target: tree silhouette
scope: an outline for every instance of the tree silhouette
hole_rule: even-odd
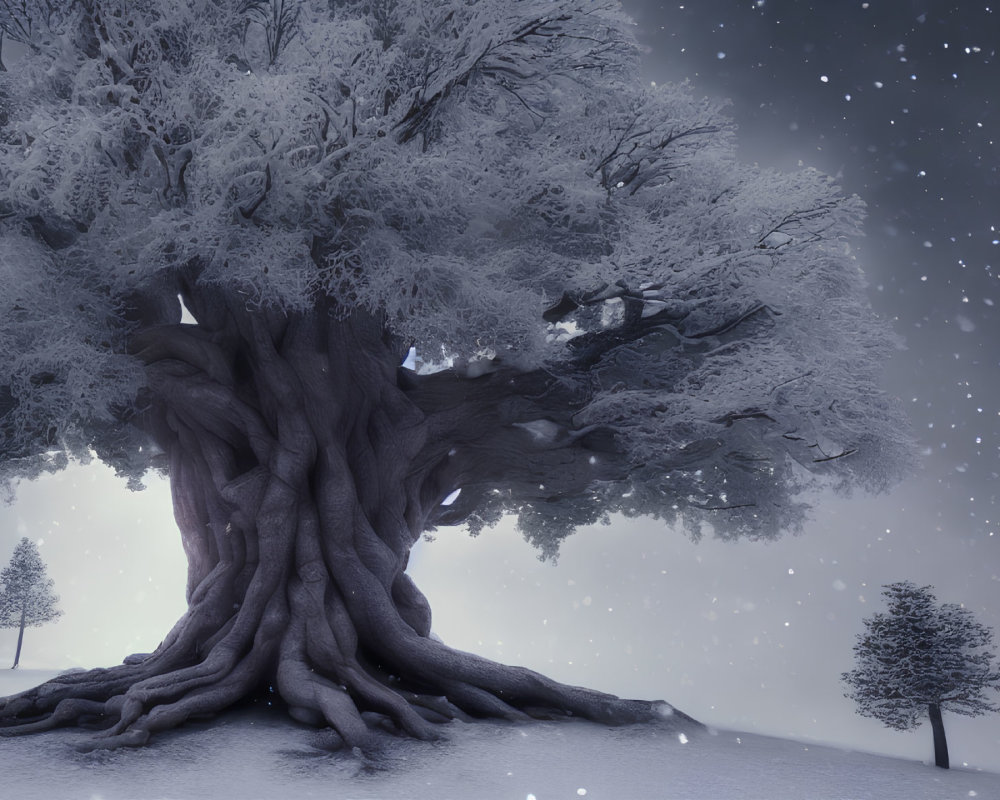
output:
[[[0,572],[0,628],[18,628],[19,632],[13,667],[18,668],[25,627],[36,627],[57,619],[63,613],[55,607],[59,598],[52,593],[53,581],[46,576],[46,570],[36,544],[25,537],[16,546],[9,565]]]
[[[949,756],[942,716],[944,710],[968,716],[975,716],[1000,710],[986,695],[987,689],[1000,689],[1000,672],[994,662],[991,629],[977,622],[970,611],[957,604],[938,604],[929,586],[919,587],[908,580],[887,585],[883,594],[888,600],[888,610],[863,620],[866,628],[854,648],[857,667],[841,677],[851,690],[846,696],[856,701],[860,714],[878,719],[890,728],[905,730],[919,726],[926,714],[931,721],[937,767],[949,768]]]
[[[629,21],[614,2],[232,0],[82,1],[34,22],[27,56],[0,78],[3,107],[0,158],[0,469],[12,480],[97,454],[136,487],[149,469],[167,472],[188,560],[188,611],[149,658],[54,681],[1,707],[0,723],[25,731],[96,718],[111,726],[104,745],[137,744],[193,715],[218,711],[264,686],[273,686],[296,719],[332,726],[351,746],[366,743],[372,711],[413,736],[434,736],[433,722],[457,716],[573,715],[612,722],[658,717],[658,706],[563,686],[540,675],[449,649],[432,637],[429,604],[405,572],[410,547],[435,524],[466,524],[474,533],[509,513],[545,557],[577,527],[622,514],[650,515],[699,535],[766,537],[801,526],[812,486],[885,488],[909,465],[904,418],[878,388],[879,370],[895,339],[870,311],[849,241],[860,229],[862,206],[813,170],[782,174],[738,163],[721,104],[695,99],[684,86],[650,87],[641,80]]]

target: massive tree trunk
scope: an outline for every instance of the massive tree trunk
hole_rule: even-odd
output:
[[[537,456],[541,471],[558,464],[562,481],[584,480],[581,471],[600,469],[595,460],[511,422],[518,377],[460,383],[454,374],[423,382],[400,370],[401,349],[376,318],[359,312],[345,318],[323,304],[308,313],[248,312],[239,297],[193,291],[184,295],[200,325],[166,325],[136,335],[136,351],[148,366],[150,402],[141,420],[168,457],[175,512],[189,562],[187,612],[153,654],[114,668],[64,676],[0,704],[0,722],[18,733],[74,723],[107,727],[101,746],[136,745],[194,715],[217,712],[259,691],[277,692],[297,721],[333,727],[348,746],[365,746],[373,724],[386,724],[417,737],[434,737],[437,722],[464,715],[520,719],[529,716],[574,715],[613,724],[661,718],[674,712],[668,705],[629,700],[557,683],[525,668],[502,665],[447,647],[432,636],[429,604],[405,572],[410,548],[428,526],[454,510],[440,502],[458,486],[487,486],[491,478]],[[501,383],[512,395],[505,402]]]
[[[932,729],[935,757],[935,766],[946,769],[950,768],[948,749],[941,709],[939,705],[932,702],[929,706],[929,713]]]

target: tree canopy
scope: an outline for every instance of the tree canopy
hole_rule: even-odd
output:
[[[972,717],[1000,710],[1000,705],[988,698],[988,690],[1000,690],[1000,670],[994,662],[992,630],[977,621],[971,611],[958,604],[938,604],[929,586],[919,587],[909,580],[886,585],[882,594],[888,600],[888,609],[864,620],[865,632],[859,635],[854,650],[857,666],[841,676],[848,689],[847,696],[856,702],[859,714],[877,719],[888,727],[904,730],[916,727],[929,717],[932,727],[936,765],[946,769],[950,766],[942,710]]]
[[[273,686],[297,721],[332,725],[350,747],[368,742],[370,713],[415,736],[434,736],[427,723],[462,716],[574,715],[609,722],[689,718],[660,704],[615,698],[451,649],[431,636],[430,605],[405,572],[412,543],[434,525],[465,523],[474,532],[510,513],[544,556],[578,526],[622,514],[647,515],[725,536],[772,536],[801,526],[810,487],[883,489],[907,469],[910,451],[902,415],[877,382],[895,338],[870,310],[850,241],[860,233],[863,205],[814,170],[782,173],[738,162],[723,104],[698,99],[687,86],[645,86],[629,21],[616,2],[516,0],[77,0],[0,0],[0,28],[25,51],[0,78],[0,476],[10,481],[96,454],[136,486],[150,468],[167,471],[188,563],[188,611],[155,651],[114,668],[66,676],[0,704],[0,726],[26,732],[95,719],[109,727],[103,746],[144,744],[150,735]]]
[[[399,350],[466,376],[497,371],[548,378],[525,387],[554,401],[511,400],[503,418],[543,443],[587,439],[599,469],[544,465],[529,474],[467,474],[441,521],[483,525],[510,511],[545,553],[578,524],[619,512],[682,520],[697,534],[706,520],[718,534],[760,536],[802,525],[802,492],[817,479],[878,490],[896,480],[909,461],[901,414],[878,387],[878,372],[896,340],[870,310],[849,241],[860,233],[863,206],[813,169],[786,174],[735,161],[732,126],[719,103],[698,99],[687,86],[643,86],[637,71],[639,50],[617,2],[170,0],[140,4],[101,0],[56,4],[3,2],[0,26],[28,52],[0,76],[0,313],[0,451],[7,480],[96,453],[133,481],[164,462],[159,449],[131,422],[143,411],[154,332],[181,323],[182,300],[195,317],[183,346],[193,353],[218,308],[205,298],[226,292],[252,311],[282,316],[323,305],[335,317],[363,311],[381,319]]]
[[[13,667],[18,667],[25,627],[36,627],[56,619],[63,614],[56,606],[59,599],[52,591],[54,582],[47,577],[45,565],[34,542],[24,536],[17,545],[9,563],[0,573],[0,628],[19,628],[19,634]]]
[[[888,605],[886,612],[879,612],[864,620],[865,629],[855,646],[856,668],[842,675],[860,714],[874,718],[897,731],[920,726],[931,704],[960,715],[973,716],[1000,711],[1000,706],[986,694],[989,689],[1000,690],[1000,670],[994,662],[995,654],[991,629],[977,621],[971,611],[958,604],[938,603],[930,586],[919,587],[909,580],[887,585],[883,593]]]
[[[59,598],[52,593],[53,581],[47,577],[45,567],[35,543],[25,537],[17,545],[9,563],[0,573],[0,627],[38,626],[57,618],[63,613],[55,608]]]

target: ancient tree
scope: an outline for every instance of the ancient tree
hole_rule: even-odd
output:
[[[652,516],[697,534],[760,537],[800,526],[813,484],[881,489],[906,466],[908,447],[900,415],[877,387],[878,369],[895,340],[868,308],[849,242],[860,227],[861,205],[812,170],[783,175],[734,161],[731,128],[716,103],[696,99],[684,88],[643,85],[628,21],[615,2],[326,0],[82,0],[36,13],[0,80],[0,277],[0,453],[11,480],[96,454],[136,487],[149,469],[170,475],[177,521],[189,559],[187,612],[154,653],[113,668],[64,677],[5,702],[0,722],[18,732],[76,723],[105,726],[105,745],[145,743],[149,735],[273,685],[295,719],[333,727],[350,745],[365,743],[372,718],[419,737],[454,715],[511,717],[570,714],[614,723],[655,717],[661,707],[558,684],[538,674],[450,649],[432,637],[429,605],[405,572],[410,546],[432,526],[465,524],[474,532],[510,513],[544,556],[577,527],[619,514]]]
[[[37,545],[27,538],[22,538],[16,546],[9,564],[0,573],[0,628],[18,628],[18,637],[12,670],[18,668],[22,646],[25,627],[36,627],[57,619],[63,613],[55,607],[59,599],[52,591],[54,582],[47,577],[45,565],[40,556]]]
[[[888,584],[883,592],[889,608],[864,620],[865,631],[859,635],[855,646],[856,668],[841,677],[850,690],[846,696],[856,701],[859,714],[874,718],[897,731],[918,727],[926,717],[931,721],[936,766],[948,769],[949,757],[942,710],[972,717],[1000,710],[1000,706],[988,698],[988,690],[1000,690],[1000,670],[995,663],[991,629],[976,621],[971,611],[957,604],[938,604],[929,586],[919,587],[909,581]]]

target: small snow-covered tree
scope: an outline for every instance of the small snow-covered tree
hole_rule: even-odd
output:
[[[919,587],[908,580],[887,585],[883,594],[888,600],[888,610],[864,620],[865,632],[859,635],[855,646],[856,668],[841,677],[850,689],[846,696],[854,700],[861,715],[876,718],[893,729],[906,730],[919,726],[926,714],[932,726],[936,765],[948,769],[949,759],[942,710],[972,716],[999,711],[1000,707],[986,695],[989,690],[1000,690],[1000,671],[994,661],[991,629],[977,622],[969,610],[957,604],[938,604],[929,586]]]
[[[810,169],[786,175],[737,162],[722,104],[698,99],[684,86],[651,87],[641,80],[630,23],[616,2],[581,0],[151,0],[50,3],[15,3],[26,55],[0,76],[0,475],[15,479],[96,454],[136,486],[150,468],[168,473],[188,561],[188,611],[150,658],[65,678],[0,706],[0,723],[27,731],[98,715],[114,720],[105,744],[137,744],[193,715],[221,710],[261,686],[274,685],[296,719],[332,725],[350,745],[364,744],[372,711],[415,736],[433,735],[426,718],[566,713],[613,722],[656,716],[654,706],[563,686],[535,673],[451,650],[432,637],[429,605],[405,572],[410,548],[430,526],[466,523],[474,533],[509,513],[545,556],[576,528],[621,512],[729,537],[767,537],[802,526],[806,490],[817,483],[885,488],[907,467],[906,424],[877,381],[894,337],[870,312],[849,240],[860,231],[862,204]]]
[[[0,572],[0,628],[18,628],[18,639],[12,668],[18,668],[25,627],[40,626],[61,616],[63,612],[55,608],[59,598],[52,591],[54,582],[47,577],[45,565],[34,542],[25,537],[16,546],[8,566]]]

